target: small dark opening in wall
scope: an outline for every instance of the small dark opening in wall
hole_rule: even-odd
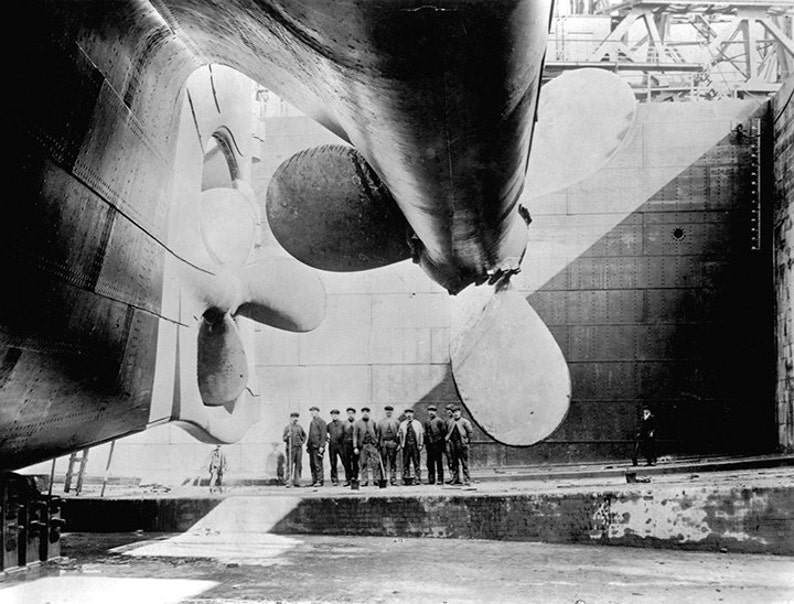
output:
[[[681,227],[677,227],[673,229],[672,235],[675,240],[682,240],[684,237],[684,231]]]

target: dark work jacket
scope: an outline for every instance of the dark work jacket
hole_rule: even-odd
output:
[[[473,428],[470,422],[465,418],[462,417],[456,421],[454,418],[448,423],[448,431],[446,437],[447,440],[456,440],[460,437],[460,442],[464,445],[468,445],[470,442],[471,436],[473,432]]]
[[[640,428],[638,432],[638,438],[643,439],[650,439],[655,438],[656,435],[657,421],[655,416],[651,414],[647,419],[641,419]]]
[[[376,423],[372,418],[369,418],[367,422],[361,419],[355,422],[354,437],[354,448],[361,448],[364,444],[364,439],[367,434],[371,435],[372,444],[377,445],[379,441],[379,435]]]
[[[301,446],[306,440],[306,435],[304,429],[298,424],[290,424],[285,427],[283,434],[283,441],[289,445],[290,433],[292,433],[292,447]]]
[[[320,417],[316,417],[311,420],[309,430],[307,446],[314,448],[324,448],[327,440],[327,431],[326,422]]]
[[[426,436],[427,444],[436,444],[441,443],[444,441],[447,430],[446,422],[440,417],[436,416],[436,417],[425,421],[424,425]]]
[[[356,420],[351,421],[348,419],[346,419],[342,422],[343,424],[344,442],[352,444],[354,441],[354,437]]]
[[[387,440],[398,441],[398,434],[400,423],[395,417],[387,418],[389,417],[381,419],[377,424],[377,428],[380,436],[380,444],[382,445]]]
[[[337,420],[333,420],[327,424],[327,431],[329,443],[337,447],[341,447],[344,441],[345,435],[345,428],[344,423],[338,419]]]

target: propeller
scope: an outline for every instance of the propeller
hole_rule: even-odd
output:
[[[197,205],[181,217],[182,234],[179,249],[194,265],[183,265],[183,285],[192,292],[201,313],[198,337],[197,374],[199,389],[203,403],[208,406],[220,406],[234,403],[248,384],[248,365],[244,346],[236,323],[237,317],[245,317],[262,324],[293,332],[307,332],[319,326],[325,315],[325,292],[321,279],[311,269],[290,258],[268,258],[252,261],[256,224],[256,207],[239,188],[218,188],[204,191]]]
[[[459,396],[478,425],[492,438],[508,445],[527,446],[546,438],[562,421],[568,410],[571,394],[570,377],[563,353],[547,326],[519,292],[508,282],[502,282],[493,289],[485,287],[469,288],[459,295],[453,309],[450,355],[453,377]]]
[[[637,103],[632,88],[615,74],[603,69],[585,68],[565,72],[541,87],[538,106],[538,120],[534,130],[526,180],[525,195],[533,199],[571,186],[603,167],[617,152],[627,139],[634,121]]]
[[[459,395],[476,422],[491,437],[508,445],[525,446],[534,444],[549,436],[563,420],[569,408],[571,396],[571,380],[564,356],[552,333],[523,296],[510,285],[508,277],[497,282],[494,288],[469,288],[460,294],[454,307],[450,348],[453,378]],[[632,90],[619,76],[604,70],[588,68],[564,73],[543,86],[540,93],[537,123],[534,130],[524,196],[531,199],[570,187],[600,169],[612,159],[631,134],[636,110],[636,101]]]

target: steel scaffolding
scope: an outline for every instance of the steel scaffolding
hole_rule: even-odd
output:
[[[632,0],[612,5],[596,0],[571,0],[568,14],[558,15],[553,24],[547,56],[545,76],[550,78],[568,69],[595,67],[616,71],[629,80],[639,97],[648,100],[669,100],[770,94],[777,90],[782,80],[794,73],[794,39],[792,35],[794,4],[791,0],[732,0],[720,1]]]

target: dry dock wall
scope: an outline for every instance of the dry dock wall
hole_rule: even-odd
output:
[[[270,509],[286,510],[281,518],[274,518],[269,532],[284,534],[339,535],[479,539],[649,547],[794,555],[794,487],[750,488],[691,485],[648,489],[599,490],[588,492],[488,495],[463,492],[459,495],[390,495],[322,497],[257,496],[249,512],[258,516],[272,516]],[[221,498],[99,499],[69,499],[67,503],[68,530],[74,532],[184,532],[216,507],[224,505]],[[262,526],[261,518],[253,518],[244,526]]]
[[[775,328],[777,361],[776,366],[776,392],[778,440],[780,449],[787,452],[794,451],[794,312],[791,307],[794,302],[794,277],[792,273],[794,264],[794,103],[791,96],[794,92],[794,77],[790,77],[772,103],[772,115],[774,135],[774,209],[773,242],[775,285]]]

